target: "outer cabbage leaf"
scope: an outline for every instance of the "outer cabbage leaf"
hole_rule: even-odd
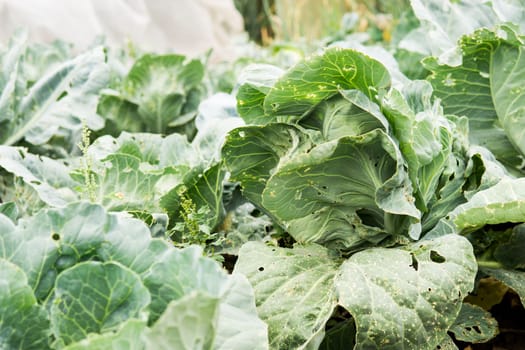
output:
[[[523,0],[491,0],[492,6],[494,11],[502,22],[510,22],[515,25],[519,26],[520,33],[525,33],[525,15],[524,4]]]
[[[521,169],[523,155],[518,152],[521,143],[520,128],[515,128],[515,123],[521,123],[520,112],[520,104],[523,94],[517,84],[520,78],[519,51],[522,46],[521,42],[511,28],[502,25],[495,32],[485,29],[480,29],[471,35],[463,37],[460,43],[463,56],[463,63],[457,67],[439,64],[435,58],[428,58],[423,61],[426,68],[433,72],[429,78],[434,88],[434,94],[441,99],[445,113],[468,116],[469,122],[469,139],[474,144],[484,146],[494,153],[499,161],[512,168]],[[516,69],[501,60],[508,59],[510,64],[517,64]],[[510,79],[509,84],[502,84]]]
[[[42,156],[38,156],[28,153],[26,149],[13,147],[0,146],[0,166],[13,175],[22,179],[24,183],[35,191],[43,202],[51,206],[62,207],[72,201],[77,200],[77,196],[73,190],[74,187],[80,185],[74,179],[69,176],[69,169],[63,162]],[[3,198],[4,202],[9,198]]]
[[[466,303],[463,303],[461,310],[456,320],[453,325],[449,330],[449,332],[453,333],[455,339],[463,342],[476,343],[483,343],[488,341],[498,335],[499,331],[498,326],[498,322],[493,318],[491,314],[479,306]]]
[[[221,349],[247,348],[260,344],[263,348],[267,341],[267,333],[266,326],[257,316],[252,288],[243,276],[229,276],[213,259],[202,257],[202,249],[194,246],[181,250],[175,249],[163,240],[151,238],[145,226],[134,225],[132,220],[114,217],[115,221],[110,225],[115,228],[107,234],[106,242],[98,252],[104,260],[116,261],[132,269],[139,274],[150,292],[152,300],[149,309],[149,324],[157,322],[170,303],[194,292],[203,292],[218,300],[218,315],[214,327],[216,333],[214,339],[214,348]]]
[[[356,242],[353,235],[363,233],[373,240],[377,233],[372,230],[362,230],[356,229],[361,223],[384,230],[387,234],[402,234],[408,231],[412,238],[417,238],[421,232],[417,225],[420,214],[414,205],[412,194],[412,186],[403,168],[404,163],[395,143],[379,128],[366,134],[353,137],[345,137],[316,146],[307,153],[298,154],[282,163],[268,181],[262,196],[262,206],[281,222],[294,238],[300,242],[314,242],[336,246],[341,243],[346,249]],[[404,217],[411,217],[410,226],[403,222]],[[322,226],[314,224],[309,228],[306,223],[323,222]]]
[[[525,208],[524,204],[525,198],[525,178],[517,179],[503,179],[497,184],[485,190],[478,192],[472,196],[468,202],[458,207],[449,214],[448,219],[460,230],[470,230],[481,227],[487,224],[497,224],[510,222],[517,223],[523,222],[525,217]]]
[[[269,329],[270,345],[272,349],[305,349],[311,341],[318,346],[324,336],[324,325],[331,315],[336,303],[333,284],[338,264],[327,249],[317,245],[303,246],[297,246],[293,249],[269,247],[257,242],[249,242],[240,249],[239,258],[235,266],[234,274],[241,273],[247,276],[255,291],[257,309],[260,316],[268,325]]]
[[[348,36],[344,41],[340,41],[330,44],[330,47],[340,47],[349,49],[353,49],[366,55],[380,62],[388,71],[392,81],[392,86],[399,87],[409,82],[409,80],[401,71],[398,63],[392,53],[384,47],[380,45],[365,45],[358,40],[348,40]]]
[[[50,349],[49,344],[49,321],[45,309],[38,304],[31,288],[27,283],[27,279],[23,271],[13,264],[5,260],[0,258],[0,285],[3,289],[0,293],[0,307],[2,311],[0,314],[0,348],[5,349],[35,350],[44,349]]]
[[[155,325],[144,333],[143,339],[146,345],[146,349],[157,349],[161,350],[166,349],[196,350],[213,349],[213,345],[219,300],[204,293],[200,292],[192,292],[177,300],[173,301],[167,306],[166,310]]]
[[[144,343],[141,338],[143,332],[146,326],[145,322],[137,319],[130,319],[122,324],[121,328],[116,333],[109,332],[98,334],[92,333],[88,335],[88,337],[80,341],[69,345],[64,348],[64,350],[144,350]]]
[[[9,67],[14,68],[5,87],[7,91],[2,96],[14,95],[20,100],[16,104],[10,103],[12,110],[7,115],[8,119],[4,116],[0,121],[3,131],[0,135],[0,144],[12,145],[24,138],[28,142],[38,146],[44,144],[56,135],[70,139],[69,151],[73,149],[83,122],[92,129],[100,129],[103,125],[103,121],[96,113],[96,107],[100,90],[108,84],[108,69],[104,61],[105,55],[101,47],[95,48],[46,71],[35,83],[26,81],[23,77],[16,77],[23,72],[23,55],[19,46],[15,46],[11,49],[19,53],[17,64],[10,64],[11,60],[7,59],[5,68]],[[4,104],[0,102],[0,110],[6,108]],[[0,99],[7,102],[7,96]]]
[[[237,101],[237,109],[240,115],[247,124],[266,124],[271,118],[266,117],[264,111],[264,99],[277,80],[284,72],[279,68],[271,65],[261,64],[254,64],[245,68],[241,73],[237,80],[239,87],[236,95]]]
[[[446,337],[446,333],[459,314],[463,298],[472,290],[477,269],[472,247],[466,239],[457,235],[449,235],[430,240],[425,240],[400,248],[375,248],[356,253],[343,263],[336,281],[339,303],[349,311],[355,319],[357,330],[355,349],[379,348],[384,349],[434,349]]]
[[[141,169],[140,159],[132,155],[118,153],[109,155],[104,161],[105,168],[98,170],[95,177],[97,185],[96,201],[100,203],[109,210],[117,211],[130,210],[148,210],[152,212],[159,212],[155,187],[161,176],[156,172],[151,172],[145,169]]]
[[[50,313],[53,332],[57,340],[57,344],[67,345],[84,338],[90,333],[103,333],[110,330],[117,329],[120,324],[130,318],[141,318],[143,313],[150,302],[150,294],[136,273],[120,264],[112,262],[103,263],[90,261],[78,264],[62,272],[57,278]]]
[[[57,273],[94,254],[98,246],[103,242],[106,229],[107,215],[100,206],[83,203],[75,203],[60,209],[47,209],[30,218],[20,220],[16,228],[0,232],[0,238],[4,244],[3,257],[19,266],[26,273],[29,285],[33,288],[38,299],[45,299],[53,287]]]
[[[490,67],[491,85],[493,100],[498,119],[511,143],[519,151],[523,158],[525,155],[525,90],[522,83],[525,78],[525,39],[521,38],[511,44],[506,42],[497,47],[492,54]]]
[[[422,25],[421,29],[417,29],[419,43],[414,42],[415,36],[411,35],[400,42],[400,47],[409,49],[415,52],[414,47],[426,54],[431,54],[439,58],[440,63],[445,63],[453,66],[461,64],[461,56],[457,49],[456,44],[460,37],[464,35],[469,34],[480,28],[491,27],[497,23],[497,18],[489,4],[484,3],[474,0],[464,0],[460,2],[456,2],[448,0],[410,0],[414,13]],[[469,16],[465,16],[464,13],[469,13]],[[430,48],[430,52],[426,51]]]
[[[24,88],[21,73],[20,61],[26,47],[27,33],[19,31],[14,34],[10,40],[8,49],[4,52],[0,52],[0,126],[5,126],[3,125],[16,117],[15,111],[19,102],[16,98],[16,94]],[[7,137],[7,135],[0,135],[0,139]]]
[[[146,349],[215,349],[219,350],[268,349],[268,343],[265,324],[256,317],[255,306],[253,302],[253,294],[241,292],[241,288],[238,289],[225,298],[230,300],[224,304],[220,299],[205,292],[196,290],[189,293],[179,299],[170,302],[159,320],[149,329],[145,332],[143,339],[146,344]],[[245,314],[239,312],[241,305],[250,307],[255,317],[247,318]],[[249,283],[239,275],[236,281],[242,281],[243,286],[250,290]]]
[[[321,54],[299,63],[283,75],[275,84],[267,95],[264,101],[264,111],[267,116],[302,116],[309,111],[320,102],[327,99],[336,94],[340,90],[356,89],[364,93],[371,101],[376,101],[378,92],[389,87],[390,83],[389,73],[381,63],[361,53],[350,49],[332,48],[326,50]]]

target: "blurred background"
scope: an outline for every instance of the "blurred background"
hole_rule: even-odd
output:
[[[110,1],[96,0],[0,0],[0,43],[4,46],[17,28],[27,28],[32,42],[49,42],[59,39],[74,43],[76,50],[82,50],[101,39],[110,45],[133,45],[145,51],[163,52],[175,52],[188,55],[202,54],[211,49],[211,62],[231,61],[238,57],[236,46],[239,42],[246,42],[246,37],[260,45],[267,46],[282,43],[306,43],[329,37],[333,40],[340,39],[350,31],[367,33],[370,40],[391,40],[391,30],[408,8],[408,0],[193,0],[114,0]]]

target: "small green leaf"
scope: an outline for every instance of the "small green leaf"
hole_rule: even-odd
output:
[[[466,303],[463,303],[461,310],[454,324],[450,327],[449,332],[453,333],[455,339],[463,342],[474,343],[483,343],[488,341],[495,337],[499,332],[497,320],[492,317],[490,313],[478,306]]]
[[[23,271],[15,265],[5,260],[0,258],[0,284],[1,288],[0,295],[0,336],[0,349],[32,350],[49,349],[49,321],[44,308],[38,305],[33,292],[27,282],[27,279]]]
[[[56,280],[54,297],[50,308],[52,330],[59,344],[67,345],[87,337],[88,333],[101,333],[117,329],[120,324],[133,317],[142,318],[143,313],[150,302],[150,294],[136,273],[120,264],[112,262],[103,263],[90,261],[77,264],[61,273]]]

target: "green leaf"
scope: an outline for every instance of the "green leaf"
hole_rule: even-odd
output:
[[[375,129],[389,130],[388,122],[385,117],[381,112],[378,105],[372,102],[360,90],[341,90],[339,94],[327,100],[320,102],[310,114],[301,120],[301,125],[307,128],[321,131],[323,138],[327,141],[333,140],[345,136],[355,136],[364,134]]]
[[[167,306],[166,310],[153,327],[146,331],[143,338],[147,349],[165,349],[198,350],[211,349],[215,348],[213,345],[219,300],[202,292],[193,292],[177,300],[172,302]]]
[[[144,321],[135,319],[130,319],[123,323],[121,328],[114,332],[107,332],[100,334],[90,333],[88,337],[65,347],[64,350],[144,350],[144,343],[142,339],[142,335],[146,326]]]
[[[273,116],[302,116],[320,102],[334,96],[340,90],[357,89],[364,93],[370,100],[375,101],[380,90],[388,88],[390,84],[390,76],[385,67],[377,61],[357,51],[349,49],[332,48],[325,50],[323,54],[314,56],[307,60],[300,62],[286,73],[277,81],[264,100],[264,110],[266,115]]]
[[[199,60],[187,60],[185,56],[177,55],[158,55],[146,54],[136,61],[122,84],[122,98],[136,105],[139,116],[140,127],[135,129],[145,132],[167,133],[171,125],[182,125],[193,119],[200,99],[200,85],[204,75],[204,64]],[[129,130],[125,124],[119,126],[124,130]],[[121,118],[111,117],[115,121]],[[128,107],[121,110],[128,111]]]
[[[0,146],[0,166],[17,177],[21,178],[25,184],[35,190],[41,200],[47,204],[53,206],[63,207],[69,202],[76,200],[77,196],[71,189],[79,184],[69,176],[69,170],[63,162],[46,157],[33,155],[23,148]]]
[[[230,277],[228,282],[223,289],[219,306],[219,311],[216,328],[216,334],[214,344],[214,349],[225,350],[241,350],[248,349],[265,350],[269,349],[268,340],[268,327],[266,323],[261,320],[256,308],[255,298],[253,289],[249,281],[245,276],[239,274],[235,274]]]
[[[236,96],[237,100],[237,109],[239,114],[247,124],[266,124],[270,119],[264,115],[264,99],[277,80],[284,72],[279,68],[271,65],[263,64],[254,64],[245,68],[241,73],[237,81],[239,88]]]
[[[473,289],[477,267],[470,243],[463,237],[456,235],[448,235],[431,240],[425,240],[400,248],[374,248],[356,253],[341,265],[341,271],[336,280],[336,287],[340,304],[350,312],[354,318],[357,326],[356,349],[378,348],[383,349],[434,349],[443,339],[459,313],[463,298]]]
[[[424,59],[423,63],[432,73],[429,79],[434,88],[434,94],[441,99],[445,113],[469,117],[469,136],[471,143],[483,146],[487,148],[496,155],[497,159],[510,167],[520,169],[521,159],[513,143],[521,142],[516,126],[509,134],[512,127],[510,121],[519,118],[519,104],[512,103],[507,110],[510,97],[519,99],[521,95],[516,87],[519,80],[519,72],[500,60],[504,57],[512,62],[517,63],[516,48],[508,50],[499,48],[502,44],[505,48],[512,42],[519,40],[512,37],[516,35],[508,26],[503,26],[493,31],[486,29],[481,29],[470,35],[462,38],[460,44],[463,56],[463,63],[459,66],[440,65],[435,58]],[[513,79],[512,87],[507,89],[507,85],[502,83],[508,79]],[[500,35],[510,39],[506,42]]]
[[[64,135],[64,132],[79,131],[82,126],[82,119],[90,129],[100,129],[103,125],[103,121],[96,113],[99,91],[107,85],[107,67],[105,63],[105,55],[102,48],[98,47],[84,53],[73,59],[64,62],[58,67],[47,70],[29,89],[16,92],[20,102],[10,119],[5,124],[4,132],[0,136],[0,143],[7,145],[12,145],[24,138],[30,143],[37,145],[45,144],[55,135]],[[70,147],[73,147],[76,142],[72,140]]]
[[[412,0],[411,5],[415,15],[421,23],[421,27],[408,35],[411,38],[406,38],[400,43],[400,47],[409,49],[410,51],[421,52],[427,55],[432,55],[438,57],[440,62],[453,66],[461,64],[461,58],[459,52],[456,48],[457,41],[464,35],[469,34],[480,28],[489,28],[498,23],[497,17],[489,3],[474,1],[432,0]],[[465,16],[466,12],[470,15]]]
[[[391,90],[382,102],[383,109],[392,127],[393,134],[399,143],[399,148],[407,162],[409,176],[413,186],[416,205],[423,213],[422,224],[422,231],[426,232],[434,227],[440,219],[457,206],[465,202],[465,191],[470,174],[480,169],[474,161],[479,159],[483,166],[489,162],[480,156],[473,160],[469,160],[467,153],[469,146],[467,138],[468,128],[466,118],[445,117],[438,100],[431,102],[432,87],[427,81],[414,81],[405,85],[401,91]],[[477,190],[481,183],[476,183],[476,187],[471,190]]]
[[[105,225],[108,220],[107,215],[100,206],[84,203],[75,203],[61,209],[47,209],[30,218],[19,220],[18,226],[14,229],[0,230],[0,240],[4,248],[0,251],[4,258],[18,265],[26,273],[29,285],[33,288],[38,299],[45,299],[53,287],[57,273],[94,254],[99,246],[104,240],[104,234],[107,229]]]
[[[150,323],[155,322],[164,311],[170,301],[178,299],[194,290],[200,290],[205,291],[210,295],[218,298],[221,294],[221,290],[227,282],[226,275],[219,265],[211,259],[202,257],[202,250],[196,246],[193,246],[182,250],[171,250],[165,251],[163,255],[153,261],[152,265],[142,275],[142,279],[150,291],[152,296],[152,301],[150,307]]]
[[[0,126],[4,127],[4,124],[10,123],[16,116],[15,112],[19,103],[16,97],[17,92],[22,88],[21,66],[20,61],[23,55],[28,37],[27,31],[16,31],[10,40],[8,49],[5,53],[0,51]],[[0,135],[0,139],[7,137],[7,135]]]
[[[439,178],[452,152],[452,124],[444,117],[439,103],[431,104],[432,89],[431,85],[424,81],[415,81],[406,85],[401,93],[396,90],[391,90],[381,105],[386,109],[385,113],[392,127],[394,135],[399,142],[400,149],[407,161],[410,177],[424,202],[419,204],[426,207],[437,189]]]
[[[409,233],[412,238],[417,238],[420,232],[416,224],[410,227],[402,222],[407,215],[415,224],[420,215],[414,204],[412,193],[412,186],[403,168],[404,162],[395,142],[378,128],[366,134],[353,137],[345,137],[316,146],[308,152],[295,154],[291,159],[285,160],[269,179],[263,192],[262,201],[263,207],[279,220],[298,242],[313,242],[336,246],[340,244],[345,248],[351,248],[356,242],[356,234],[361,239],[376,241],[379,232],[374,231],[374,227],[388,234],[404,234]],[[361,228],[362,224],[373,227],[371,230]]]
[[[150,295],[137,274],[120,264],[113,262],[102,263],[93,261],[80,263],[64,271],[57,277],[54,296],[50,310],[52,329],[58,343],[68,345],[84,338],[90,333],[101,333],[115,329],[126,320],[134,317],[141,318],[143,313],[150,302]]]
[[[463,303],[460,313],[452,326],[449,330],[449,332],[453,333],[455,339],[463,342],[474,343],[483,343],[488,341],[495,337],[499,332],[497,320],[492,317],[490,313],[484,310],[479,306]]]
[[[287,349],[296,348],[303,349],[311,341],[315,341],[318,345],[322,339],[325,323],[329,319],[336,304],[333,284],[338,264],[324,247],[313,245],[301,247],[297,246],[293,249],[270,247],[258,242],[248,242],[240,249],[239,258],[235,266],[234,274],[241,273],[247,276],[255,291],[255,296],[258,314],[268,325],[269,329],[270,347],[274,349]]]
[[[182,207],[181,209],[182,201],[189,199],[200,210],[207,208],[206,216],[198,222],[207,226],[212,229],[221,221],[225,214],[225,211],[222,203],[223,181],[226,173],[220,162],[203,172],[189,173],[182,184],[174,188],[160,199],[160,204],[170,217],[170,224],[183,221],[181,215]]]
[[[523,253],[525,250],[525,224],[519,224],[513,228],[510,236],[507,241],[501,243],[495,248],[494,253],[494,258],[505,265],[508,268],[517,269],[521,269],[525,268],[525,257]]]
[[[100,257],[107,261],[117,261],[138,273],[151,294],[151,302],[149,308],[149,324],[155,323],[164,312],[169,303],[193,292],[203,292],[219,300],[218,318],[215,326],[216,332],[214,344],[217,348],[230,349],[238,349],[253,348],[257,345],[263,349],[268,340],[266,326],[257,316],[252,288],[243,276],[229,276],[216,261],[202,256],[202,248],[194,246],[181,250],[177,249],[164,240],[151,238],[148,229],[143,225],[137,225],[138,220],[113,216],[110,226],[114,228],[106,236],[106,241],[98,252]]]
[[[281,159],[285,160],[295,153],[305,152],[314,145],[307,135],[303,133],[296,127],[286,124],[269,124],[264,126],[241,127],[230,132],[222,149],[222,156],[228,169],[231,173],[230,181],[241,181],[244,196],[253,202],[260,206],[262,201],[261,195],[272,170],[278,165]]]
[[[141,169],[140,159],[132,155],[118,153],[109,155],[104,161],[105,169],[100,170],[96,177],[97,189],[97,201],[109,210],[115,211],[134,210],[145,209],[153,212],[159,211],[158,206],[155,186],[161,175],[157,173]]]
[[[14,222],[18,219],[19,213],[16,203],[12,202],[6,202],[1,204],[0,205],[0,214],[4,215]]]
[[[0,293],[0,307],[2,311],[0,314],[0,348],[5,349],[35,350],[44,349],[50,349],[49,344],[49,322],[46,311],[38,304],[31,288],[27,283],[27,279],[23,271],[15,265],[5,260],[0,258],[0,285],[2,289]]]
[[[497,224],[511,222],[517,223],[522,222],[525,215],[525,210],[523,204],[525,197],[525,178],[512,179],[508,178],[502,180],[497,184],[485,190],[478,192],[472,196],[468,202],[458,207],[449,214],[449,218],[456,226],[460,230],[470,230],[481,227],[487,224]]]
[[[104,261],[116,261],[130,268],[142,277],[151,267],[157,260],[161,260],[173,247],[166,240],[158,239],[152,239],[147,226],[139,220],[117,215],[110,215],[106,226],[108,229],[104,237],[104,242],[97,248],[97,255]]]
[[[498,119],[511,143],[520,152],[522,156],[525,156],[525,90],[521,83],[525,77],[525,72],[522,68],[525,64],[525,43],[521,37],[520,41],[511,45],[507,42],[503,43],[496,48],[492,54],[490,70],[492,95]]]
[[[501,269],[492,268],[484,267],[480,267],[480,271],[483,273],[493,277],[502,282],[507,286],[514,290],[518,294],[523,305],[525,305],[525,272],[517,270]]]
[[[141,132],[144,126],[140,122],[141,117],[138,111],[138,106],[122,97],[115,91],[112,95],[110,91],[106,91],[101,94],[99,103],[97,107],[97,113],[105,118],[105,123],[103,133],[118,137],[120,133],[123,129],[130,132]]]
[[[143,338],[147,349],[186,349],[190,350],[197,349],[237,350],[249,349],[262,350],[268,349],[266,327],[258,318],[247,319],[245,315],[236,311],[240,305],[245,303],[241,295],[247,296],[253,310],[253,315],[256,315],[253,300],[253,295],[249,293],[233,293],[236,297],[230,298],[229,304],[222,304],[218,298],[201,291],[193,291],[180,299],[170,302],[165,311],[157,322],[149,329],[145,333]],[[244,279],[242,284],[249,287],[249,283]]]

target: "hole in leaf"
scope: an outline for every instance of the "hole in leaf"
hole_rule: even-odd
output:
[[[360,209],[356,210],[356,212],[362,223],[369,226],[382,227],[383,225],[382,218],[379,218],[376,213],[371,210],[365,209]]]
[[[412,267],[416,272],[418,269],[418,262],[413,253],[411,253],[411,257],[412,261],[411,265],[408,266]]]
[[[60,238],[60,234],[56,233],[53,233],[51,237],[52,239],[56,241],[60,240],[61,236]]]
[[[431,261],[438,263],[444,263],[446,260],[446,258],[438,253],[437,251],[431,250],[430,253],[430,257]]]
[[[431,292],[432,290],[432,288],[428,288],[428,291]]]
[[[476,326],[471,327],[479,334],[481,334],[482,333],[479,327],[479,326],[476,325]]]
[[[469,332],[473,329],[472,328],[467,326],[466,328],[465,326],[465,330]]]
[[[262,212],[258,209],[253,209],[250,214],[251,216],[258,217],[262,215]]]
[[[258,270],[262,272],[263,270],[264,272],[264,267],[259,267]]]

